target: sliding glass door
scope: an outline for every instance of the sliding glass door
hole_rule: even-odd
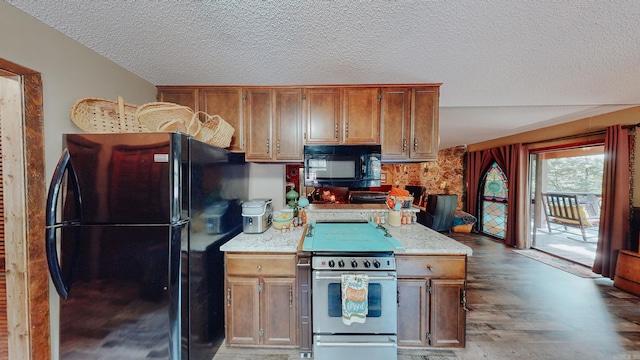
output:
[[[604,161],[604,147],[598,143],[589,145],[539,150],[530,154],[530,169],[531,231],[532,247],[539,250],[576,262],[589,266],[594,262],[599,222]]]

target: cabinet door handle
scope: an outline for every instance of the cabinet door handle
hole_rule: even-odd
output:
[[[339,124],[335,123],[334,130],[334,136],[337,140],[338,136],[338,125]]]
[[[231,290],[229,287],[227,290],[227,307],[230,307],[231,303]]]
[[[414,142],[413,146],[415,152],[416,151],[418,150],[418,139],[416,138],[414,138]]]
[[[266,150],[267,154],[269,153],[270,145],[270,139],[267,139],[266,142]]]
[[[435,270],[431,265],[427,264],[426,267],[429,271],[434,272]]]
[[[279,156],[280,152],[280,139],[278,139],[277,142],[277,153]]]
[[[403,144],[402,153],[406,153],[407,147],[407,139],[405,138],[403,138]]]
[[[291,287],[290,288],[289,294],[290,308],[293,308],[293,291]]]
[[[349,123],[346,123],[345,126],[345,137],[348,138],[349,136]]]
[[[464,290],[461,290],[461,303],[464,311],[469,311],[466,305],[467,305],[466,294],[466,290],[462,289]]]
[[[257,265],[257,270],[260,271],[261,271],[262,267],[261,265]]]

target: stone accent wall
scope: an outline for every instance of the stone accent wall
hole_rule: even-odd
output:
[[[466,145],[457,147],[440,150],[437,162],[429,162],[405,164],[383,164],[383,171],[386,172],[388,178],[386,184],[403,188],[407,185],[415,185],[424,186],[426,190],[426,194],[458,194],[458,209],[465,210],[464,206],[466,193],[465,184],[466,156]]]

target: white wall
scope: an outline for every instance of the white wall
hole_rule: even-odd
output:
[[[62,148],[61,134],[82,132],[70,119],[70,109],[77,99],[87,97],[97,97],[116,100],[118,95],[124,96],[125,102],[138,105],[156,100],[155,86],[114,63],[3,1],[0,1],[0,57],[21,66],[29,68],[42,74],[43,92],[43,110],[45,141],[44,145],[45,153],[46,179],[51,177]],[[50,306],[52,323],[58,320],[58,296],[52,296]],[[51,331],[52,359],[57,359],[58,345],[57,331]]]
[[[47,180],[51,176],[60,154],[61,146],[61,134],[83,132],[70,121],[70,109],[77,99],[87,97],[96,97],[116,100],[118,95],[123,96],[126,103],[138,105],[156,100],[156,91],[155,86],[95,52],[87,48],[4,1],[0,1],[0,58],[42,73],[45,138],[45,159]]]
[[[274,211],[281,210],[284,206],[285,198],[285,165],[281,164],[263,164],[251,163],[250,166],[249,199],[267,198],[271,198]]]

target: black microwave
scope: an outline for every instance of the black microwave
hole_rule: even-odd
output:
[[[304,162],[305,186],[348,187],[353,188],[376,187],[381,185],[381,145],[304,145]]]

